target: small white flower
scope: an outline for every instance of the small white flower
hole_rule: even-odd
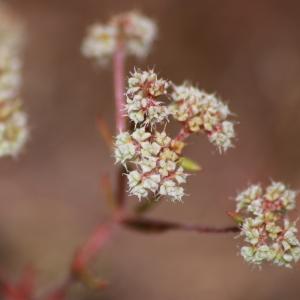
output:
[[[174,172],[177,166],[177,165],[174,161],[170,160],[160,160],[159,163],[159,167],[160,167],[159,171],[162,176],[166,177],[168,176],[170,172]]]
[[[147,176],[144,181],[143,184],[143,186],[147,189],[148,189],[154,193],[157,192],[161,178],[160,175],[156,174],[152,174],[154,175]]]
[[[292,246],[298,246],[300,245],[299,241],[296,236],[295,233],[297,233],[297,228],[295,226],[291,225],[287,230],[284,235],[284,240]]]
[[[183,188],[176,185],[174,181],[170,180],[165,180],[161,186],[159,192],[162,195],[171,197],[171,199],[179,201],[181,201],[182,197],[184,196],[184,192]]]
[[[255,245],[258,243],[260,237],[260,233],[258,229],[257,228],[253,228],[245,221],[242,228],[242,234],[245,235],[245,240],[250,243],[250,244]]]
[[[144,142],[142,142],[141,145],[142,148],[141,151],[142,156],[147,157],[154,156],[158,155],[161,149],[161,146],[157,143],[155,142],[151,143],[148,141]]]
[[[209,140],[211,143],[216,145],[220,152],[221,153],[223,152],[221,151],[226,151],[233,146],[230,138],[225,134],[223,132],[215,131],[209,136]]]
[[[253,200],[248,206],[247,209],[250,213],[251,212],[256,215],[261,215],[263,211],[262,202],[262,200],[258,198],[258,199]]]
[[[295,191],[287,190],[282,194],[281,199],[283,205],[286,210],[291,210],[295,209],[296,205],[296,197],[297,193]]]
[[[155,139],[158,144],[163,147],[167,147],[169,146],[171,142],[171,138],[168,136],[167,135],[165,131],[160,132],[156,131],[155,134]]]
[[[148,139],[151,135],[151,133],[146,131],[144,127],[140,128],[137,128],[132,134],[132,138],[139,142],[142,142]]]
[[[137,124],[138,123],[144,122],[145,118],[144,114],[142,110],[139,111],[134,111],[129,113],[128,115],[129,119],[133,121],[133,122]]]
[[[273,201],[277,200],[286,190],[286,188],[284,184],[280,182],[272,182],[272,184],[268,187],[267,187],[265,196],[267,200]]]
[[[129,133],[130,132],[121,132],[116,138],[116,140],[115,145],[116,143],[115,152],[115,158],[117,163],[119,162],[126,166],[126,162],[134,157],[136,152],[135,146]]]
[[[290,250],[291,254],[292,255],[295,262],[298,262],[300,259],[300,247],[295,247]]]
[[[142,178],[141,174],[137,171],[136,170],[132,171],[127,175],[129,188],[131,189],[136,186],[141,182]]]
[[[138,163],[141,168],[143,172],[143,173],[147,173],[153,170],[157,166],[157,162],[158,158],[156,157],[145,157]]]
[[[252,202],[257,200],[261,202],[260,198],[262,195],[262,189],[260,185],[252,185],[244,191],[242,192],[236,197],[237,207],[236,211],[238,212],[245,208],[248,209],[248,207]],[[255,206],[258,207],[259,205],[257,202]],[[250,211],[252,210],[251,208]]]
[[[253,248],[248,246],[243,246],[241,249],[241,254],[246,261],[251,263],[252,261],[253,263],[254,252]]]
[[[179,184],[186,183],[186,179],[188,175],[184,173],[184,171],[182,167],[180,167],[176,170],[175,175],[174,177]]]
[[[141,184],[138,185],[134,187],[130,190],[130,194],[133,195],[137,196],[140,201],[142,198],[146,198],[148,196],[148,192],[146,188]]]
[[[274,252],[266,245],[262,245],[257,248],[254,259],[255,259],[256,263],[260,264],[262,262],[265,260],[268,261],[272,260],[274,256]]]

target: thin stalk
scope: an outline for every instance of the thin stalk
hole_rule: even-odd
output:
[[[183,223],[153,219],[148,218],[144,217],[128,217],[122,219],[122,224],[132,229],[143,232],[156,233],[161,233],[174,230],[185,231],[196,232],[200,234],[207,233],[217,234],[228,233],[236,233],[240,231],[240,228],[237,226],[230,226],[218,227],[210,226],[195,224]]]
[[[119,132],[124,131],[126,126],[126,120],[124,114],[124,109],[125,101],[124,97],[125,89],[124,84],[125,74],[124,76],[125,70],[125,56],[123,44],[120,42],[114,54],[113,61],[114,84],[115,104],[116,113],[115,111],[116,125],[116,131]]]
[[[122,41],[120,41],[116,51],[113,58],[114,82],[115,99],[116,119],[116,128],[117,132],[125,131],[126,127],[126,120],[124,114],[124,110],[125,100],[124,96],[125,92],[124,79],[125,81],[125,58],[124,47]],[[116,201],[119,208],[123,208],[125,204],[125,188],[126,186],[124,173],[125,171],[123,167],[120,167],[117,172],[117,180]]]

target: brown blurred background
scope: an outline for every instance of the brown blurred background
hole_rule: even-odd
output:
[[[221,157],[203,136],[193,138],[187,154],[201,163],[204,169],[199,175],[190,177],[187,189],[190,196],[185,198],[184,204],[164,203],[150,214],[156,217],[223,226],[231,223],[224,211],[235,208],[232,197],[249,183],[261,181],[267,184],[270,178],[288,183],[295,189],[300,189],[299,115],[300,100],[300,1],[241,1],[202,0],[196,1],[152,0],[147,1],[109,0],[13,0],[7,1],[27,25],[28,36],[24,59],[24,74],[23,97],[30,120],[31,138],[24,153],[15,161],[6,159],[0,161],[1,198],[0,221],[0,264],[12,279],[17,278],[26,263],[32,263],[38,270],[40,286],[46,287],[60,281],[66,273],[74,248],[81,243],[94,227],[109,216],[99,185],[100,174],[112,172],[113,159],[96,131],[95,119],[101,112],[113,129],[113,111],[112,74],[109,68],[105,70],[97,68],[81,56],[79,48],[87,26],[97,20],[105,21],[114,13],[137,8],[157,21],[160,33],[152,54],[144,62],[128,61],[128,68],[154,66],[160,74],[179,83],[187,78],[209,92],[216,92],[227,100],[232,111],[236,113],[238,138],[235,148]],[[110,288],[99,294],[75,286],[68,299],[143,299],[186,300],[203,299],[214,300],[257,299],[300,299],[299,265],[291,270],[265,266],[261,271],[252,269],[237,255],[239,242],[231,236],[210,236],[182,233],[147,236],[125,230],[107,246],[93,267],[97,273],[110,281]],[[129,199],[133,204],[137,199]]]

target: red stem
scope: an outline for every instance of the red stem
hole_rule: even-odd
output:
[[[125,68],[125,58],[124,47],[122,42],[119,42],[119,44],[114,54],[113,60],[114,82],[115,101],[116,117],[116,128],[117,132],[124,131],[126,126],[126,122],[125,117],[123,112],[125,103],[124,98],[125,87],[124,86],[124,82],[125,74],[124,76]]]
[[[116,50],[113,58],[114,78],[115,104],[116,110],[116,130],[120,132],[126,130],[126,120],[124,114],[125,97],[124,99],[125,92],[125,74],[124,76],[125,70],[125,59],[124,46],[122,40],[120,40],[118,46]],[[117,173],[117,182],[116,201],[119,208],[123,208],[125,204],[125,191],[126,185],[125,176],[123,175],[125,171],[122,166]]]
[[[210,226],[206,226],[195,224],[183,223],[167,221],[142,217],[127,217],[122,220],[123,225],[128,226],[129,228],[144,232],[162,233],[168,231],[172,230],[193,231],[199,233],[232,233],[239,232],[240,228],[237,226],[215,227]]]

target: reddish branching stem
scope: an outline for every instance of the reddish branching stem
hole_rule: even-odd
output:
[[[115,103],[116,115],[116,128],[117,132],[125,131],[126,127],[126,120],[124,115],[125,97],[124,99],[125,93],[125,59],[124,47],[123,44],[122,39],[120,39],[119,44],[113,58],[114,78]],[[118,207],[123,208],[125,204],[125,176],[123,175],[125,171],[123,167],[118,170],[117,177],[117,183],[116,200]]]
[[[116,115],[116,130],[117,132],[124,131],[126,126],[126,120],[123,112],[125,103],[124,100],[124,96],[125,86],[124,88],[125,80],[125,55],[124,50],[123,43],[120,41],[116,51],[115,52],[113,59],[114,82],[115,101]]]
[[[125,170],[120,167],[117,172],[116,192],[113,193],[108,177],[102,178],[102,188],[110,201],[114,199],[114,211],[112,219],[107,223],[99,225],[96,229],[77,251],[74,256],[69,272],[67,276],[60,285],[48,292],[38,299],[51,300],[62,300],[66,298],[67,292],[71,285],[76,281],[80,281],[89,286],[95,288],[102,288],[106,286],[106,281],[96,279],[88,272],[88,266],[111,237],[116,228],[120,225],[130,229],[140,231],[144,233],[161,233],[174,230],[179,231],[195,232],[201,234],[210,233],[214,234],[233,233],[239,232],[240,228],[236,226],[220,227],[221,228],[193,224],[189,224],[146,218],[138,214],[145,213],[151,205],[147,205],[140,209],[136,210],[134,216],[126,216],[125,212],[126,188],[126,176],[124,176]],[[116,115],[116,130],[117,132],[126,130],[126,120],[123,112],[125,101],[124,97],[125,93],[124,84],[125,60],[124,48],[121,42],[113,57],[114,71],[114,84]],[[6,299],[13,300],[27,300],[26,295],[31,294],[33,287],[30,280],[26,280],[16,287],[12,286],[10,283],[0,282],[0,287],[2,290],[2,294],[8,295]],[[110,148],[112,145],[112,141],[107,124],[100,118],[98,122],[99,129],[101,134]],[[184,127],[175,138],[179,141],[183,141],[191,134]],[[22,298],[24,294],[26,298]]]
[[[74,258],[72,265],[72,269],[74,274],[79,274],[84,271],[87,265],[95,256],[98,252],[108,240],[111,236],[114,223],[109,223],[107,224],[102,224],[98,226],[98,227],[77,252]]]
[[[156,233],[161,233],[174,230],[187,231],[201,233],[236,233],[240,231],[240,228],[236,226],[220,227],[216,227],[204,226],[196,224],[181,223],[177,222],[167,221],[142,217],[129,217],[122,220],[122,224],[132,229],[143,232]]]

